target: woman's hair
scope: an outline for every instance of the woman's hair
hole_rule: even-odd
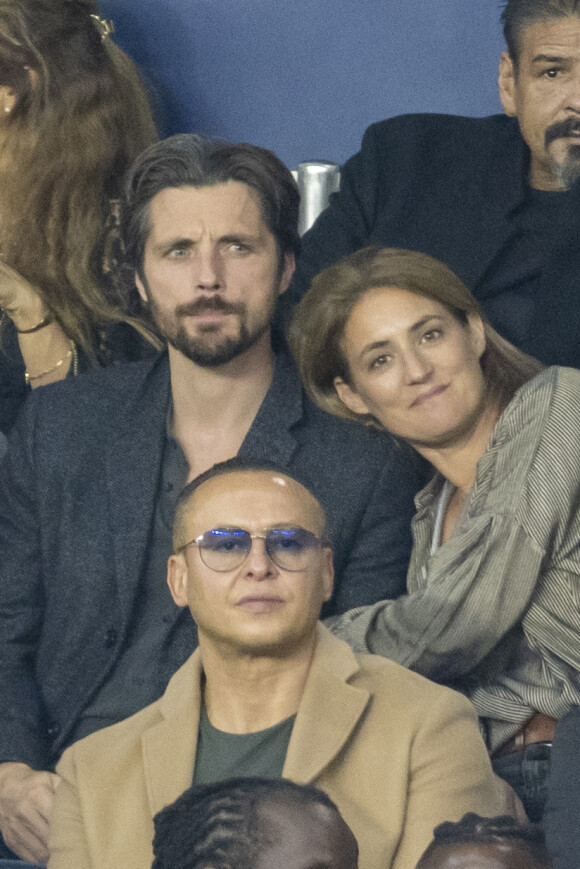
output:
[[[350,384],[351,379],[343,348],[343,338],[346,325],[356,304],[366,292],[373,288],[390,287],[406,290],[441,303],[461,323],[467,326],[470,313],[481,317],[484,325],[486,345],[481,364],[491,400],[503,409],[509,402],[517,389],[542,369],[541,363],[520,351],[500,336],[486,320],[477,302],[462,281],[444,264],[424,253],[370,246],[355,253],[327,268],[315,277],[308,292],[297,307],[289,329],[289,341],[308,394],[323,410],[345,418],[377,424],[370,415],[358,415],[348,409],[339,398],[334,386],[337,377]]]
[[[130,289],[120,281],[102,281],[111,252],[106,244],[115,220],[113,201],[119,197],[123,175],[137,155],[157,137],[148,96],[133,62],[110,39],[94,0],[0,0],[0,85],[8,85],[17,97],[11,112],[2,119],[0,157],[0,252],[3,259],[21,274],[37,290],[66,333],[92,358],[94,354],[95,327],[126,321],[144,331],[131,315]]]

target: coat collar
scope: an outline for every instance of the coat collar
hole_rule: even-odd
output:
[[[153,364],[143,365],[144,375],[132,393],[126,396],[125,414],[106,449],[106,476],[110,513],[110,525],[113,537],[113,552],[118,592],[122,610],[128,620],[132,609],[134,595],[138,585],[147,551],[165,440],[165,423],[170,396],[169,365],[166,353],[157,357]]]
[[[276,357],[273,380],[239,452],[240,458],[250,458],[256,461],[264,460],[287,465],[296,449],[296,440],[292,432],[293,427],[302,420],[304,396],[299,376],[295,364],[286,352],[279,352]]]
[[[371,699],[370,691],[350,684],[360,669],[355,655],[347,645],[335,637],[319,622],[315,653],[295,722],[282,775],[299,782],[312,782],[334,760],[350,737]],[[195,758],[200,713],[202,669],[200,653],[198,649],[175,675],[157,706],[162,720],[145,731],[141,738],[146,786],[152,816],[174,800],[191,785]]]
[[[144,732],[141,739],[146,788],[152,817],[165,806],[171,803],[191,785],[195,760],[201,704],[202,667],[199,648],[176,673],[170,681],[165,693],[158,702],[162,720]]]
[[[477,283],[483,279],[489,267],[513,229],[511,220],[514,210],[524,203],[528,192],[529,150],[522,137],[516,120],[504,118],[501,130],[494,138],[494,149],[488,165],[494,169],[471,181],[468,198],[479,211],[481,221],[470,219],[469,225],[473,227],[464,254],[467,263],[471,263],[472,272],[469,276],[468,285],[474,287],[476,297],[481,300],[487,297],[486,287],[477,288]],[[463,233],[459,234],[463,244]],[[482,232],[482,222],[486,224]]]
[[[330,765],[345,745],[363,714],[371,698],[368,690],[350,684],[350,680],[359,672],[360,667],[354,654],[348,645],[334,637],[326,627],[319,623],[315,653],[292,733],[282,775],[302,783],[311,783]]]

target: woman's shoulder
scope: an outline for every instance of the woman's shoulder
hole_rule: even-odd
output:
[[[580,420],[580,369],[557,366],[552,366],[543,370],[520,388],[505,412],[510,412],[513,404],[513,411],[520,413],[524,412],[534,426],[558,424],[567,420]]]
[[[580,371],[561,367],[551,367],[543,370],[519,389],[501,416],[495,428],[487,452],[477,465],[477,497],[472,498],[472,502],[488,506],[493,501],[497,508],[506,511],[516,508],[537,479],[545,480],[547,474],[553,475],[556,481],[559,476],[557,469],[565,459],[580,468]]]
[[[518,389],[502,415],[501,423],[509,427],[515,425],[520,430],[528,425],[532,428],[538,429],[551,419],[556,418],[562,414],[580,418],[580,369],[552,366],[544,369]]]

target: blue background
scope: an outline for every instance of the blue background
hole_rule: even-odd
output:
[[[341,162],[358,149],[362,133],[371,122],[405,112],[437,111],[478,116],[500,111],[496,83],[498,59],[503,47],[500,23],[501,0],[255,0],[101,0],[102,14],[115,20],[117,41],[138,63],[154,86],[163,133],[194,131],[270,147],[292,168],[301,160],[326,159]]]

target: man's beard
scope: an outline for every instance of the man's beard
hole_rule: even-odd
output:
[[[562,163],[551,158],[552,170],[555,180],[562,189],[569,189],[580,177],[580,138],[578,144],[568,144],[566,157]],[[546,149],[549,155],[549,145],[559,138],[564,138],[575,132],[580,133],[580,118],[571,117],[561,122],[554,123],[546,129],[545,136]]]
[[[210,296],[191,303],[178,306],[170,317],[162,311],[150,296],[151,313],[160,333],[170,345],[200,367],[217,367],[228,363],[255,345],[269,329],[272,312],[268,311],[266,316],[250,331],[245,321],[246,305],[225,302],[220,296]],[[194,337],[189,334],[181,321],[183,317],[198,315],[207,311],[218,311],[239,316],[239,327],[237,335],[220,336],[220,325],[211,323],[198,325],[198,334]]]

